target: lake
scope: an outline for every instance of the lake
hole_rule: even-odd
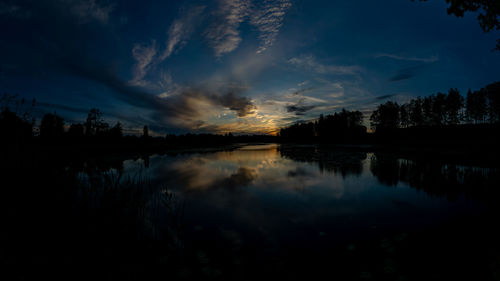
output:
[[[266,271],[283,274],[310,274],[310,268],[323,273],[323,258],[332,258],[328,270],[335,266],[334,260],[357,254],[378,258],[371,248],[375,242],[384,260],[377,270],[368,260],[347,266],[360,267],[365,262],[367,269],[356,268],[359,274],[374,277],[378,274],[397,274],[399,269],[395,251],[415,249],[401,247],[410,234],[422,237],[419,232],[451,231],[442,225],[469,223],[489,212],[488,198],[488,188],[498,188],[498,169],[466,166],[427,159],[404,159],[391,154],[337,150],[322,150],[312,146],[285,146],[271,145],[247,145],[235,150],[210,153],[150,157],[148,167],[144,169],[144,160],[126,161],[124,165],[126,173],[145,173],[155,186],[167,188],[183,205],[182,244],[200,256],[201,262],[205,261],[208,275],[222,274],[225,268],[237,272],[247,265],[260,268],[267,267]],[[477,242],[460,240],[460,244]]]
[[[500,276],[500,247],[497,229],[500,176],[498,167],[479,163],[471,164],[456,158],[439,157],[435,154],[409,154],[354,148],[329,148],[320,146],[263,144],[259,145],[242,145],[235,149],[217,151],[181,152],[147,156],[126,160],[101,161],[82,159],[83,163],[58,165],[58,177],[51,177],[51,182],[63,181],[58,192],[47,195],[32,189],[38,200],[28,200],[25,193],[15,192],[9,198],[9,212],[17,211],[10,219],[4,237],[19,248],[5,247],[4,259],[27,262],[46,272],[69,259],[68,273],[80,269],[80,262],[107,275],[132,278],[163,275],[175,279],[253,279],[267,277],[294,279],[389,280],[439,280],[463,277],[479,280],[494,280]],[[28,233],[34,229],[40,230],[34,238]],[[51,242],[50,254],[44,244]],[[41,174],[36,181],[44,181]]]

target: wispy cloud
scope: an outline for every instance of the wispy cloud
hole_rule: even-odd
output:
[[[242,40],[239,30],[239,26],[245,19],[247,17],[250,10],[251,1],[243,0],[219,0],[219,6],[214,15],[216,20],[211,24],[209,26],[205,32],[205,36],[214,50],[216,56],[219,57],[236,49]]]
[[[162,92],[158,95],[158,96],[163,98],[177,94],[182,90],[182,86],[176,83],[173,79],[170,73],[171,72],[160,71],[159,74],[159,78],[157,82],[158,85]]]
[[[152,40],[151,44],[135,44],[132,50],[132,54],[136,62],[133,69],[133,78],[131,81],[132,84],[137,85],[144,85],[144,78],[151,67],[151,65],[157,53],[156,43],[155,40]]]
[[[283,20],[287,10],[291,7],[291,1],[287,0],[282,0],[274,1],[266,0],[261,8],[256,9],[254,13],[252,13],[250,21],[252,25],[256,26],[260,33],[259,37],[261,44],[258,49],[256,53],[261,53],[271,46],[272,46],[276,38],[283,23]]]
[[[309,88],[305,88],[297,90],[293,92],[293,95],[301,95],[306,92],[310,91],[314,89],[314,87],[307,87]]]
[[[393,94],[389,94],[391,95],[384,95],[375,97],[375,98],[377,101],[382,100],[388,99],[394,97],[392,96],[396,96]]]
[[[309,80],[305,80],[305,81],[298,83],[297,86],[302,87],[310,83],[310,81]]]
[[[394,54],[385,53],[381,53],[374,56],[377,58],[388,58],[397,60],[410,61],[429,63],[435,62],[439,60],[439,57],[434,55],[435,56],[425,57],[405,56]]]
[[[136,62],[133,68],[133,77],[130,82],[132,84],[138,86],[151,86],[151,83],[143,79],[152,68],[165,60],[175,51],[181,48],[192,33],[197,22],[201,14],[205,8],[204,6],[193,6],[172,23],[167,33],[168,33],[165,49],[161,52],[156,45],[156,41],[152,40],[151,44],[135,44],[132,50],[132,55]],[[166,81],[162,80],[163,84]]]
[[[173,52],[180,49],[185,44],[187,40],[194,30],[196,23],[205,9],[205,6],[194,6],[187,10],[187,12],[173,22],[168,31],[168,38],[166,43],[166,47],[159,59],[164,60],[170,56]]]
[[[341,65],[323,64],[317,61],[315,57],[311,55],[306,56],[294,57],[288,60],[288,63],[294,66],[305,70],[314,72],[320,74],[327,74],[348,75],[356,75],[362,70],[360,66],[354,65],[345,66]]]
[[[36,104],[38,106],[46,107],[47,108],[60,110],[77,113],[84,113],[84,114],[88,113],[89,109],[87,108],[78,107],[70,106],[54,103],[43,102],[37,101]]]
[[[261,2],[253,3],[248,0],[219,0],[218,8],[214,13],[214,20],[205,31],[205,36],[214,50],[216,56],[219,57],[227,53],[234,51],[240,44],[242,40],[239,28],[242,23],[247,21],[258,29],[260,44],[256,53],[261,53],[271,47],[276,39],[282,26],[286,12],[291,6],[291,0],[266,0]]]
[[[391,82],[395,82],[410,79],[422,73],[429,65],[430,64],[422,64],[412,67],[410,67],[401,69],[394,75],[388,80]]]

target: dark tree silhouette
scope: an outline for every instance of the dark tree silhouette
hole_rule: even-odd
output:
[[[379,105],[375,111],[372,114],[370,118],[371,126],[377,130],[382,129],[394,129],[400,127],[400,111],[399,113],[400,107],[396,102],[389,101],[384,104]]]
[[[114,127],[112,127],[109,131],[109,136],[114,139],[117,139],[122,137],[123,135],[123,131],[122,126],[120,122],[117,122]]]
[[[101,136],[105,134],[109,128],[109,126],[102,118],[102,114],[100,110],[98,109],[93,108],[89,111],[85,125],[85,134],[88,136]]]
[[[0,141],[4,141],[8,143],[23,143],[31,139],[32,135],[33,128],[33,124],[19,117],[13,112],[6,108],[0,114],[0,131],[2,136]]]
[[[437,93],[437,95],[433,96],[432,97],[432,105],[431,124],[434,126],[440,126],[444,124],[445,123],[446,103],[446,95],[442,93]]]
[[[409,114],[410,124],[414,126],[422,126],[424,123],[424,116],[422,110],[422,105],[423,101],[420,97],[416,99],[412,99],[409,104]]]
[[[459,123],[462,118],[461,110],[464,104],[464,99],[460,94],[458,90],[459,89],[450,89],[447,97],[446,98],[445,111],[446,109],[446,123],[449,125],[454,125],[459,124]]]
[[[402,127],[406,128],[409,126],[410,122],[409,111],[410,105],[408,104],[404,104],[400,106],[400,123]]]
[[[68,130],[68,136],[74,139],[81,138],[83,138],[85,134],[85,130],[83,125],[81,124],[71,124]]]
[[[467,95],[466,102],[466,114],[468,122],[480,123],[484,122],[487,115],[487,100],[486,91],[482,90],[471,92],[470,90]]]
[[[41,121],[40,128],[40,137],[46,139],[57,139],[61,138],[64,134],[64,123],[63,118],[54,113],[54,114],[49,113],[44,115]]]
[[[313,141],[317,140],[321,141],[338,142],[343,142],[356,139],[363,136],[366,132],[366,127],[362,126],[363,114],[359,111],[348,111],[343,108],[341,112],[337,112],[332,115],[320,115],[319,119],[315,121],[297,123],[286,128],[282,128],[280,131],[280,135],[283,139],[303,141]]]
[[[500,82],[496,82],[496,83],[489,84],[486,88],[487,96],[489,102],[488,103],[488,109],[489,119],[491,123],[499,122],[500,120]]]
[[[432,107],[433,109],[432,103],[433,105],[433,96],[428,96],[423,99],[422,105],[423,119],[423,123],[426,125],[428,125],[432,123],[433,116]]]
[[[19,98],[18,95],[3,94],[0,98],[0,140],[9,143],[14,143],[21,144],[30,140],[33,136],[33,130],[34,118],[31,116],[36,102],[33,98],[32,102],[28,102],[23,98]]]
[[[464,98],[457,89],[451,88],[447,94],[439,93],[422,98],[413,99],[406,103],[400,105],[390,101],[378,106],[371,116],[371,124],[376,133],[372,139],[377,143],[437,144],[457,144],[470,143],[490,145],[499,141],[498,135],[500,108],[500,81],[489,85],[477,91],[469,91],[464,104]]]

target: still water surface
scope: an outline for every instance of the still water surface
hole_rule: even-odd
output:
[[[441,159],[401,157],[391,154],[324,149],[312,146],[284,146],[270,145],[247,145],[232,151],[171,155],[157,155],[141,160],[128,160],[124,162],[124,174],[146,176],[159,192],[168,190],[178,202],[177,208],[182,208],[182,219],[179,243],[184,251],[193,253],[207,276],[217,277],[227,271],[247,273],[262,270],[292,277],[298,274],[309,276],[331,270],[351,274],[353,270],[355,278],[406,278],[427,272],[431,274],[474,274],[480,268],[491,271],[500,256],[481,231],[491,231],[481,219],[489,218],[496,201],[499,173],[497,168],[461,165]],[[485,238],[491,249],[476,240]],[[189,276],[191,268],[188,264],[183,274]],[[435,268],[438,261],[441,265]]]

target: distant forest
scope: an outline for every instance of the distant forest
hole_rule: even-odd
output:
[[[2,142],[17,144],[34,143],[48,145],[93,145],[104,144],[127,148],[131,146],[154,149],[169,146],[208,146],[244,142],[286,142],[358,144],[365,143],[407,143],[472,142],[496,143],[500,130],[500,82],[496,82],[476,91],[469,90],[464,98],[457,89],[451,89],[446,93],[438,93],[425,97],[419,97],[402,104],[391,101],[378,105],[369,118],[373,134],[368,133],[363,123],[364,115],[359,111],[342,110],[329,115],[320,115],[318,119],[312,121],[297,123],[281,129],[277,137],[264,135],[203,134],[167,135],[163,137],[151,137],[147,126],[143,127],[142,136],[124,135],[122,124],[118,122],[112,126],[103,120],[101,110],[93,108],[89,111],[85,122],[66,125],[63,118],[55,113],[48,113],[43,116],[37,128],[32,113],[37,101],[29,102],[16,96],[7,94],[0,98],[0,129]]]
[[[400,105],[398,103],[389,101],[384,104],[379,105],[370,118],[371,126],[377,130],[382,129],[403,128],[423,126],[451,126],[461,124],[481,124],[488,123],[492,124],[500,122],[500,81],[489,85],[476,91],[469,90],[465,98],[461,95],[457,89],[450,89],[447,94],[439,93],[423,98],[419,97],[408,102]]]
[[[375,134],[367,134],[367,128],[363,125],[363,114],[359,111],[349,111],[344,109],[331,115],[321,115],[317,120],[306,122],[297,123],[281,129],[279,134],[283,141],[343,143],[400,142],[424,141],[429,142],[449,140],[458,141],[462,140],[469,141],[473,139],[480,140],[490,140],[499,134],[500,112],[500,82],[496,82],[476,91],[469,90],[465,98],[460,93],[457,89],[452,88],[446,93],[438,93],[423,98],[419,97],[402,104],[391,101],[378,105],[370,117],[370,125]]]
[[[36,104],[35,100],[27,101],[14,95],[5,94],[0,99],[0,129],[2,142],[17,145],[34,144],[48,146],[71,146],[110,149],[115,150],[126,149],[156,151],[176,147],[201,147],[249,142],[276,142],[276,136],[260,135],[206,134],[193,134],[189,133],[181,135],[168,134],[164,136],[151,136],[148,126],[144,126],[141,135],[127,135],[123,133],[123,125],[118,121],[112,126],[104,120],[102,112],[95,108],[90,109],[84,122],[67,125],[62,117],[54,112],[45,114],[41,119],[39,126],[35,126],[36,121],[32,114]]]

